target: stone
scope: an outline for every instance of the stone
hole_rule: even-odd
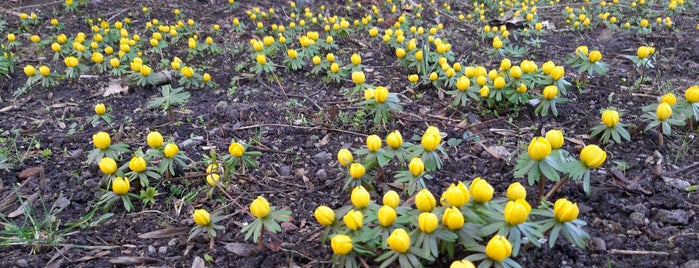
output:
[[[655,216],[655,219],[665,223],[676,225],[684,225],[688,224],[688,215],[686,211],[681,209],[671,210],[660,209]]]
[[[637,226],[644,226],[645,224],[645,216],[643,213],[639,212],[632,212],[629,217],[634,223]]]
[[[158,253],[163,255],[167,253],[167,248],[166,246],[162,246],[158,248]]]
[[[315,174],[316,178],[322,180],[326,180],[328,177],[327,171],[324,169],[319,169]]]
[[[147,249],[148,253],[150,254],[154,254],[156,253],[156,249],[153,245],[149,245]]]

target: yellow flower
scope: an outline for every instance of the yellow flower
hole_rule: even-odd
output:
[[[50,68],[47,66],[43,65],[39,67],[39,71],[42,76],[45,77],[49,76],[50,72]]]
[[[264,54],[258,53],[256,56],[256,62],[261,65],[265,65],[267,62],[266,56]]]
[[[197,45],[196,39],[193,38],[189,38],[188,41],[188,47],[191,49],[196,49]]]
[[[36,70],[34,66],[30,65],[28,65],[24,67],[24,72],[26,76],[31,77],[35,75],[36,74]]]
[[[344,217],[343,215],[343,221],[348,228],[354,231],[355,231],[362,227],[363,221],[363,215],[361,211],[355,211],[354,209],[350,209]]]
[[[435,72],[431,72],[429,78],[432,81],[434,81],[438,79],[438,74]]]
[[[120,65],[120,60],[117,58],[113,58],[111,59],[110,60],[110,64],[112,67],[113,68],[118,68]]]
[[[342,166],[346,166],[348,165],[354,161],[352,153],[348,149],[344,149],[344,148],[340,150],[339,149],[337,156],[338,161]]]
[[[202,226],[209,226],[211,221],[210,220],[210,215],[206,210],[202,209],[195,209],[193,213],[193,219],[196,224]]]
[[[381,148],[382,144],[382,140],[381,139],[378,135],[374,134],[373,135],[369,135],[366,140],[366,144],[369,151],[371,152],[375,152],[377,151]]]
[[[556,219],[560,222],[569,222],[575,220],[579,214],[579,210],[577,204],[571,202],[564,198],[562,198],[557,200],[554,204],[554,215]]]
[[[330,208],[326,206],[320,206],[316,208],[314,212],[314,216],[319,223],[324,226],[328,226],[332,225],[335,221],[335,215],[334,211]]]
[[[340,68],[339,64],[335,62],[333,62],[330,67],[331,72],[334,73],[338,73]]]
[[[470,186],[470,193],[475,201],[480,203],[484,203],[492,199],[494,191],[493,187],[485,180],[477,176],[472,182]]]
[[[205,82],[209,82],[211,79],[211,75],[208,73],[204,73],[202,77],[202,81]]]
[[[583,163],[586,167],[590,168],[594,168],[598,167],[603,164],[606,158],[606,152],[596,145],[592,144],[593,145],[588,145],[583,148],[580,154],[580,158]]]
[[[512,66],[514,67],[510,68],[509,73],[512,78],[516,79],[520,78],[522,74],[522,70],[520,66]]]
[[[498,36],[495,36],[492,42],[492,45],[494,49],[498,49],[502,48],[503,44],[501,40]]]
[[[423,174],[424,170],[424,164],[420,157],[415,157],[410,161],[409,166],[409,170],[411,174],[415,177],[418,177]]]
[[[361,62],[362,60],[360,55],[356,53],[354,53],[351,57],[351,61],[353,65],[357,66],[357,65],[361,64]]]
[[[564,142],[564,139],[562,131],[553,129],[548,131],[547,131],[545,135],[546,139],[548,140],[550,144],[552,149],[557,149],[561,148]]]
[[[490,239],[486,246],[485,252],[488,257],[493,260],[497,262],[501,262],[507,258],[511,256],[512,250],[512,244],[508,241],[506,237],[500,235],[496,235]]]
[[[601,119],[604,124],[609,128],[612,128],[616,126],[619,121],[619,115],[617,111],[613,110],[608,110],[607,108],[602,114]]]
[[[519,199],[515,201],[508,201],[505,207],[503,215],[507,224],[512,225],[517,225],[525,222],[528,216],[531,209],[530,205],[523,199]]]
[[[252,214],[256,217],[261,219],[262,218],[266,217],[269,213],[270,211],[270,207],[268,202],[264,197],[260,196],[258,196],[250,205],[250,210]]]
[[[587,56],[588,54],[588,47],[586,46],[580,46],[576,48],[576,52],[580,57],[580,55],[584,55]]]
[[[455,261],[451,264],[449,268],[476,268],[476,267],[471,261],[467,260],[463,259],[465,260],[459,260]],[[537,23],[537,25],[540,25],[540,23]]]
[[[548,75],[550,75],[553,70],[554,67],[556,67],[555,63],[552,61],[550,60],[546,62],[542,65],[542,70],[543,74]]]
[[[9,42],[13,42],[16,41],[16,37],[15,34],[11,33],[8,33],[7,35],[7,39]]]
[[[208,185],[209,184],[211,186],[216,186],[216,185],[220,178],[220,175],[215,173],[213,174],[211,174],[207,175],[206,180]]]
[[[670,106],[674,106],[674,105],[676,102],[676,98],[673,93],[668,93],[664,95],[663,95],[660,100],[661,103],[666,103],[670,105]]]
[[[458,78],[456,82],[456,87],[459,91],[463,91],[467,90],[470,86],[470,81],[466,76],[462,76]]]
[[[357,186],[352,190],[351,195],[351,201],[354,206],[359,209],[361,209],[367,207],[371,201],[369,192],[362,186]]]
[[[79,61],[76,57],[72,56],[69,56],[64,59],[64,64],[68,67],[74,67],[78,66],[79,62]]]
[[[508,198],[510,201],[514,201],[520,199],[525,199],[526,197],[526,189],[518,182],[516,182],[511,184],[508,186],[506,194]]]
[[[401,48],[397,48],[395,51],[396,56],[400,59],[404,58],[406,54],[406,53],[405,49]]]
[[[174,157],[174,156],[178,153],[179,149],[177,145],[173,143],[167,143],[169,144],[165,145],[163,152],[164,152],[165,157],[170,158]]]
[[[428,189],[422,189],[417,195],[416,193],[415,202],[416,206],[420,211],[425,212],[429,212],[433,210],[435,208],[436,204],[436,199]]]
[[[418,226],[421,231],[428,234],[433,232],[438,226],[438,219],[437,215],[434,214],[429,212],[423,212],[419,214],[418,219]]]
[[[51,46],[52,51],[57,52],[61,51],[62,48],[60,44],[56,43],[52,43]]]
[[[329,62],[333,62],[335,61],[335,57],[333,53],[327,53],[326,56],[326,60]]]
[[[298,57],[298,53],[297,52],[295,49],[288,49],[287,52],[288,57],[292,59],[296,59]]]
[[[387,88],[382,86],[378,86],[374,91],[374,97],[377,103],[384,103],[386,100],[389,94],[389,92]]]
[[[386,205],[383,205],[378,211],[377,218],[382,227],[386,227],[390,226],[394,223],[397,216],[395,209],[390,206]]]
[[[671,106],[667,103],[665,102],[663,102],[659,104],[657,108],[656,113],[657,118],[661,121],[664,121],[668,119],[672,114],[672,110]]]
[[[111,140],[109,134],[106,132],[98,132],[92,136],[94,145],[95,147],[103,150],[108,148],[111,144]]]
[[[117,195],[123,195],[127,193],[129,191],[130,187],[130,182],[128,179],[121,177],[116,177],[112,182],[112,191]]]
[[[235,157],[242,157],[245,151],[245,147],[241,144],[237,142],[234,142],[230,144],[228,149],[230,154],[234,156]]]
[[[685,93],[685,97],[688,103],[694,103],[699,102],[699,85],[695,85],[686,89]]]
[[[30,38],[31,41],[35,43],[39,43],[41,40],[40,36],[36,35],[32,35]]]
[[[495,89],[501,89],[505,87],[506,83],[505,79],[502,77],[499,76],[495,78],[493,82],[493,87],[494,85]]]
[[[546,86],[543,91],[543,98],[547,100],[550,100],[556,97],[558,93],[558,89],[556,86],[550,85],[551,86]]]
[[[129,168],[133,171],[138,173],[142,172],[147,169],[146,168],[147,163],[146,163],[145,159],[140,157],[135,156],[130,160],[129,164]]]
[[[104,58],[102,54],[98,52],[93,52],[91,58],[92,61],[98,64],[101,64],[104,60]]]
[[[590,62],[593,63],[600,61],[602,59],[602,55],[600,51],[596,50],[590,52],[589,57]]]
[[[417,82],[419,78],[417,74],[410,74],[412,75],[408,75],[408,81],[411,83],[415,83]]]
[[[350,236],[339,234],[341,235],[336,235],[331,238],[331,247],[335,255],[345,255],[349,253],[350,253],[353,248],[352,238]]]
[[[464,224],[464,220],[465,220],[463,215],[458,208],[454,207],[448,207],[444,212],[442,219],[442,224],[446,227],[451,230],[457,230],[461,228]]]
[[[356,85],[360,85],[364,83],[365,81],[365,76],[363,71],[354,71],[356,72],[352,72],[351,78],[352,76],[352,80]]]
[[[150,43],[152,47],[157,47],[159,43],[159,41],[157,39],[153,38],[151,39],[150,39],[149,43]]]
[[[142,65],[139,71],[142,76],[146,77],[150,75],[152,71],[152,70],[149,66],[145,65]]]
[[[643,59],[648,57],[650,55],[650,51],[649,47],[645,46],[639,46],[637,50],[637,55],[639,59]]]
[[[511,61],[509,59],[505,58],[502,61],[501,59],[500,68],[498,69],[503,70],[509,70],[512,66]]]
[[[163,142],[163,138],[161,134],[160,133],[156,131],[151,131],[147,136],[147,144],[152,148],[156,149],[161,147]]]
[[[396,191],[390,190],[384,194],[384,195],[382,199],[383,204],[391,207],[395,209],[399,206],[400,202],[400,197]]]
[[[110,175],[115,173],[117,169],[117,164],[115,160],[106,156],[99,161],[99,167],[101,171],[105,174]]]
[[[441,135],[437,129],[437,133],[427,133],[423,134],[421,141],[421,145],[423,146],[424,150],[429,152],[434,150],[440,145],[441,141]]]
[[[351,177],[354,179],[359,179],[364,175],[366,171],[364,166],[362,164],[358,163],[352,163],[350,166],[349,172]]]
[[[470,195],[468,190],[462,182],[457,183],[459,184],[451,184],[447,189],[443,195],[445,202],[452,206],[460,207],[468,202],[470,198]]]
[[[525,83],[520,83],[519,87],[517,87],[516,92],[522,94],[526,92],[527,91],[527,87]]]
[[[528,147],[528,153],[531,158],[536,161],[539,161],[545,158],[549,155],[551,151],[551,146],[550,142],[546,138],[542,137],[535,137],[530,143]]]
[[[378,36],[379,31],[375,26],[373,29],[372,27],[369,31],[369,35],[372,37],[374,37]]]
[[[388,134],[386,138],[386,142],[388,146],[394,149],[397,149],[402,147],[403,141],[402,136],[400,132],[396,130]]]
[[[550,73],[551,78],[555,81],[557,81],[561,79],[564,75],[565,74],[565,70],[563,66],[554,66]]]
[[[388,238],[387,241],[388,244],[391,249],[399,253],[406,253],[410,248],[411,241],[410,237],[404,228],[399,228],[394,230]]]

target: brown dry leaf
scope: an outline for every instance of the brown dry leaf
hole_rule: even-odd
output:
[[[106,88],[104,93],[103,96],[106,97],[111,95],[123,93],[128,94],[128,89],[129,89],[127,85],[123,85],[121,84],[121,80],[117,79],[110,79],[108,87]]]
[[[154,263],[163,262],[159,259],[146,257],[137,257],[123,256],[121,257],[117,257],[111,258],[107,261],[112,264],[127,265],[142,265],[150,263]]]
[[[298,227],[292,223],[290,222],[283,222],[282,224],[281,222],[282,231],[285,232],[293,231],[298,229]]]
[[[25,206],[31,206],[33,202],[37,200],[39,192],[35,192],[35,193],[28,197],[23,203],[24,205],[19,206],[17,209],[9,214],[8,215],[9,218],[13,218],[24,214],[25,210]]]
[[[189,229],[190,228],[169,228],[167,229],[163,229],[150,232],[139,235],[138,238],[143,239],[156,239],[163,238],[180,235],[182,234],[186,234]]]
[[[40,172],[42,168],[41,166],[36,166],[38,167],[32,167],[22,170],[18,176],[19,178],[24,179],[34,176],[38,175]]]
[[[250,256],[256,252],[256,246],[251,244],[243,243],[226,243],[225,246],[226,250],[239,256],[244,257]]]
[[[330,133],[326,135],[319,141],[319,142],[315,144],[315,147],[318,148],[326,145],[327,144],[328,144],[330,137],[331,134]]]

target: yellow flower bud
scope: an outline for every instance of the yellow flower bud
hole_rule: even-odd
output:
[[[550,144],[552,149],[557,149],[561,148],[564,142],[564,139],[562,131],[558,130],[549,130],[545,135],[546,139],[548,140]]]
[[[335,255],[346,255],[351,252],[352,248],[353,250],[353,245],[351,237],[346,235],[338,234],[340,235],[336,235],[331,238],[331,247]]]
[[[699,85],[695,85],[686,89],[685,94],[686,101],[693,104],[699,102]]]
[[[16,41],[16,37],[15,34],[11,33],[8,33],[7,35],[7,39],[9,42],[13,42]]]
[[[613,110],[605,110],[602,114],[601,119],[604,124],[609,128],[611,128],[615,127],[618,123],[620,119],[619,120],[619,115],[617,111]]]
[[[473,197],[474,201],[481,203],[485,203],[492,199],[494,191],[493,187],[485,180],[477,176],[472,182],[470,186],[470,193]]]
[[[578,56],[585,55],[583,56],[588,56],[588,47],[586,46],[580,46],[576,48],[576,54],[578,54]]]
[[[145,171],[147,163],[146,163],[145,159],[140,157],[135,156],[130,160],[129,165],[129,169],[135,172],[139,173]]]
[[[433,210],[435,208],[436,204],[436,200],[432,193],[427,189],[422,189],[421,191],[416,194],[415,201],[416,206],[420,211],[425,212],[429,212]]]
[[[396,191],[390,190],[384,194],[384,195],[382,199],[383,204],[391,207],[395,209],[399,206],[400,202],[400,197]]]
[[[404,58],[406,54],[406,53],[405,49],[401,48],[397,48],[395,51],[396,56],[400,59]]]
[[[101,171],[105,174],[110,175],[115,173],[117,169],[117,164],[115,160],[111,158],[107,157],[103,158],[99,161],[99,167]]]
[[[461,76],[463,77],[459,77],[456,82],[456,87],[459,91],[463,91],[467,90],[470,86],[470,80],[465,76]]]
[[[381,138],[377,135],[374,134],[367,137],[366,142],[367,147],[370,152],[375,152],[379,150],[381,148],[382,144]]]
[[[448,207],[444,212],[442,219],[442,224],[446,227],[451,230],[457,230],[461,228],[464,224],[464,220],[465,220],[463,215],[459,209],[455,207]]]
[[[57,43],[52,43],[51,47],[52,51],[56,52],[60,52],[62,49],[61,45]]]
[[[342,166],[346,166],[348,165],[354,161],[352,153],[347,149],[342,148],[344,149],[339,150],[337,156],[338,161]]]
[[[250,210],[252,214],[256,217],[261,219],[265,217],[269,214],[270,210],[270,206],[268,202],[264,197],[260,196],[258,196],[250,205]]]
[[[606,158],[606,152],[596,145],[592,144],[587,146],[583,148],[580,154],[580,158],[583,163],[586,167],[590,168],[594,168],[598,167],[603,164]]]
[[[30,65],[28,65],[24,67],[24,72],[26,76],[31,77],[35,75],[36,74],[36,70],[34,66]]]
[[[261,65],[265,65],[267,62],[266,56],[264,54],[258,53],[256,56],[256,62]]]
[[[501,40],[498,36],[495,36],[492,42],[492,45],[494,49],[498,49],[502,48],[503,44]]]
[[[528,153],[531,159],[538,161],[542,160],[550,154],[552,145],[550,143],[546,138],[542,137],[535,137],[530,143],[528,147]]]
[[[364,83],[365,81],[365,75],[363,71],[354,71],[356,72],[352,72],[351,78],[352,76],[352,80],[356,85],[360,85]]]
[[[356,163],[352,163],[350,166],[349,172],[351,177],[354,179],[359,179],[364,176],[365,172],[366,172],[365,168],[362,164]]]
[[[438,216],[434,214],[429,212],[423,212],[419,214],[418,219],[418,226],[421,231],[428,234],[433,232],[438,226],[439,221]]]
[[[410,248],[411,241],[410,237],[404,228],[399,228],[394,230],[388,238],[387,243],[391,249],[399,253],[406,253]]]
[[[495,78],[493,82],[493,87],[494,85],[495,89],[501,89],[505,87],[506,83],[505,79],[502,77],[499,76]]]
[[[335,61],[335,57],[333,53],[327,53],[326,56],[326,60],[329,62],[333,62]]]
[[[152,70],[149,66],[145,65],[142,65],[139,71],[142,76],[146,77],[150,75],[152,71]]]
[[[384,103],[386,100],[389,94],[388,88],[380,86],[374,90],[374,97],[377,103]]]
[[[106,149],[110,146],[111,142],[110,135],[106,132],[98,132],[92,136],[94,145],[97,148],[102,150]]]
[[[637,50],[637,55],[639,59],[643,59],[647,58],[650,54],[650,52],[649,47],[645,46],[639,46]]]
[[[465,260],[459,260],[452,262],[452,263],[449,268],[476,268],[476,267],[471,261],[467,260],[463,259]]]
[[[167,143],[169,144],[165,145],[163,152],[164,152],[165,157],[170,158],[174,157],[174,156],[178,153],[179,149],[177,145],[173,143]]]
[[[500,68],[498,69],[505,71],[503,70],[508,70],[510,69],[512,65],[510,60],[506,58],[502,60],[501,59]]]
[[[462,182],[457,183],[459,184],[451,184],[447,189],[443,195],[445,203],[452,206],[460,207],[467,203],[470,199],[470,195],[468,190]]]
[[[333,62],[330,67],[331,72],[334,73],[338,73],[340,68],[339,64],[335,62]]]
[[[216,186],[216,185],[220,178],[220,175],[215,173],[213,174],[211,174],[207,175],[206,180],[208,185],[209,184],[211,186]]]
[[[556,97],[558,93],[558,89],[556,86],[550,85],[551,86],[546,86],[543,91],[543,98],[547,100],[550,100]]]
[[[47,66],[43,65],[39,67],[39,71],[42,76],[45,77],[49,76],[50,72],[50,68]]]
[[[573,203],[568,200],[563,198],[557,200],[554,204],[554,215],[556,219],[560,222],[569,222],[574,220],[578,217],[579,213],[579,209],[576,203]]]
[[[507,189],[507,196],[510,201],[514,201],[520,199],[525,199],[526,197],[526,189],[518,182],[517,182],[510,184]]]
[[[600,61],[602,59],[602,55],[600,51],[596,50],[590,52],[589,57],[590,62],[593,63]]]
[[[400,132],[396,130],[388,134],[386,138],[386,142],[388,146],[394,149],[398,149],[402,147],[403,143],[403,141],[402,136]]]
[[[208,73],[204,73],[202,77],[202,81],[205,82],[205,83],[210,81],[211,79],[211,75]]]
[[[112,182],[112,191],[117,195],[123,195],[127,193],[129,191],[130,187],[130,182],[128,179],[121,177],[116,177]]]
[[[508,201],[505,207],[503,215],[507,224],[512,225],[517,225],[525,222],[531,210],[531,206],[527,202],[526,200],[522,199],[518,199],[515,201]]]
[[[496,235],[490,239],[486,246],[485,252],[488,257],[493,260],[499,263],[511,256],[512,250],[512,244],[508,241],[506,237],[500,235]]]
[[[565,71],[565,70],[563,66],[556,66],[551,70],[550,74],[551,78],[555,81],[557,81],[564,77]]]
[[[74,67],[78,66],[79,62],[79,60],[75,57],[71,56],[64,58],[64,62],[67,67]]]
[[[355,231],[361,228],[363,223],[363,215],[361,211],[355,211],[354,209],[350,209],[344,217],[343,215],[343,221],[348,228],[354,231]]]
[[[32,35],[30,38],[31,41],[35,43],[39,43],[41,40],[40,36],[36,35]]]
[[[195,209],[193,215],[193,219],[196,224],[200,226],[209,226],[211,221],[210,216],[210,215],[206,210],[202,209]]]
[[[514,66],[510,68],[509,73],[512,78],[517,79],[521,77],[522,75],[522,70],[520,66]]]
[[[381,226],[385,227],[389,227],[390,226],[394,223],[397,216],[395,209],[390,206],[386,205],[384,205],[379,209],[377,214],[377,218]]]
[[[326,206],[320,206],[316,208],[314,212],[314,216],[319,223],[323,226],[329,226],[335,223],[335,215],[334,211],[330,208]]]
[[[368,206],[370,202],[370,195],[368,191],[362,186],[357,186],[352,190],[351,195],[351,201],[352,203],[356,208],[360,209],[364,208]]]
[[[550,61],[545,62],[542,66],[542,73],[546,75],[550,75],[550,74],[554,67],[556,67],[555,63],[554,62],[549,60]]]
[[[676,102],[676,98],[673,93],[668,93],[664,95],[663,95],[660,100],[661,103],[666,103],[670,105],[670,106],[674,106],[674,105]]]
[[[354,53],[351,57],[351,61],[353,65],[357,66],[357,65],[361,64],[361,62],[362,60],[360,55],[356,53]]]
[[[237,142],[232,142],[229,146],[228,150],[231,155],[238,158],[243,156],[243,155],[245,151],[245,147],[241,144]]]
[[[163,138],[161,134],[159,132],[155,131],[151,132],[147,135],[147,144],[152,148],[156,149],[161,147],[163,142]]]
[[[118,68],[120,65],[120,60],[117,58],[113,58],[111,59],[110,60],[110,64],[112,67],[113,68]]]
[[[424,173],[424,164],[420,157],[415,157],[410,161],[409,166],[409,170],[412,175],[416,177],[418,177]]]

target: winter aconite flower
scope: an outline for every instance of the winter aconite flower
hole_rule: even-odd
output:
[[[220,175],[215,173],[214,174],[210,174],[206,176],[206,178],[207,184],[208,184],[213,187],[214,185],[215,187],[220,178]]]
[[[591,63],[594,63],[599,61],[602,59],[602,55],[600,51],[596,50],[589,52],[589,59]]]
[[[558,93],[558,88],[555,86],[551,85],[546,87],[545,87],[543,91],[543,98],[547,100],[551,100],[555,98],[556,97]]]
[[[464,220],[465,220],[463,215],[459,209],[455,207],[450,207],[445,210],[442,219],[442,224],[446,227],[451,230],[457,230],[461,228],[464,224]]]
[[[528,147],[528,153],[530,158],[536,161],[540,161],[550,154],[551,150],[551,144],[546,138],[542,137],[535,137],[530,143]]]
[[[672,110],[671,105],[665,102],[661,102],[658,106],[656,110],[656,115],[658,120],[663,121],[667,120],[672,114]]]
[[[430,212],[435,208],[436,204],[436,200],[432,193],[428,190],[427,189],[423,189],[416,195],[415,200],[415,204],[418,209],[419,210],[423,212]]]
[[[368,206],[370,202],[370,195],[368,191],[362,186],[357,186],[352,190],[351,195],[351,201],[352,203],[356,208],[360,209],[364,208]]]
[[[471,261],[467,260],[458,260],[458,261],[451,262],[453,263],[448,267],[451,268],[476,268],[476,267]],[[536,24],[539,25],[540,23]]]
[[[106,158],[102,158],[99,162],[99,167],[101,171],[105,174],[110,175],[115,173],[117,169],[117,164],[115,160],[111,158],[105,157]]]
[[[699,85],[695,85],[686,89],[685,94],[685,99],[690,103],[695,103],[699,102]]]
[[[380,86],[374,89],[374,97],[377,103],[384,103],[386,100],[389,94],[388,88]]]
[[[381,147],[382,146],[382,142],[381,138],[377,135],[373,134],[374,135],[369,135],[366,140],[366,144],[368,149],[370,152],[374,152],[378,151]]]
[[[260,196],[258,196],[250,205],[250,210],[252,214],[256,217],[260,219],[265,217],[269,214],[270,210],[270,206],[268,202],[264,197]]]
[[[417,157],[415,157],[410,161],[409,166],[409,170],[412,175],[416,177],[417,177],[423,174],[425,169],[424,164],[421,158]]]
[[[433,232],[438,226],[438,219],[437,215],[434,214],[429,212],[423,212],[419,214],[418,219],[418,226],[421,231],[428,234]]]
[[[546,140],[548,140],[551,146],[551,149],[557,149],[561,148],[564,142],[564,138],[562,132],[559,130],[550,130],[545,133]]]
[[[341,235],[336,235],[331,238],[331,247],[335,255],[345,255],[352,251],[353,246],[351,237],[350,236],[339,234]]]
[[[95,105],[94,110],[97,115],[101,115],[105,114],[106,110],[106,106],[104,104],[100,103]]]
[[[515,182],[515,183],[510,184],[507,189],[506,194],[508,198],[510,201],[514,201],[520,199],[525,199],[526,197],[526,189],[519,182]]]
[[[342,166],[346,166],[354,162],[353,156],[351,152],[347,149],[342,148],[344,149],[339,150],[337,156],[338,161]]]
[[[473,198],[476,202],[483,203],[487,202],[492,199],[494,191],[493,187],[485,180],[479,177],[477,177],[472,181],[469,189],[471,194]]]
[[[515,201],[508,201],[506,205],[504,210],[504,214],[505,222],[510,225],[517,225],[525,222],[531,210],[531,206],[523,199],[519,199]]]
[[[510,256],[512,252],[512,244],[508,241],[506,237],[500,235],[496,235],[487,243],[485,251],[486,255],[491,259],[497,262],[501,262]]]
[[[314,216],[318,222],[320,224],[324,226],[328,226],[332,225],[335,221],[335,215],[334,211],[330,208],[326,206],[318,206],[314,212]]]
[[[363,221],[363,215],[360,211],[356,211],[353,209],[349,211],[348,210],[347,214],[343,217],[343,221],[348,228],[354,231],[355,231],[362,227]]]
[[[129,165],[129,169],[135,172],[139,173],[144,171],[145,169],[146,171],[146,162],[144,158],[136,156],[135,156],[130,160]]]
[[[554,215],[556,219],[560,222],[569,222],[575,220],[579,214],[579,210],[577,204],[571,202],[564,198],[562,198],[557,200],[554,204]]]
[[[390,133],[386,136],[386,142],[388,146],[394,149],[398,149],[402,146],[403,142],[402,136],[400,132],[396,130]]]
[[[24,72],[27,77],[31,77],[35,75],[36,73],[36,69],[35,67],[31,65],[28,65],[24,67]]]
[[[178,153],[179,149],[177,145],[173,143],[167,143],[169,144],[165,145],[163,152],[166,158],[172,158]]]
[[[163,142],[163,138],[161,134],[159,132],[155,131],[151,132],[147,135],[147,144],[152,148],[156,149],[161,147]]]
[[[606,158],[606,152],[596,145],[592,144],[587,146],[583,148],[580,154],[580,158],[583,164],[588,168],[594,168],[598,167],[603,164]]]
[[[111,142],[110,135],[106,132],[98,132],[92,136],[94,145],[97,148],[102,150],[106,149],[110,146]]]
[[[676,103],[676,98],[673,93],[668,93],[664,95],[663,95],[660,100],[661,103],[666,103],[672,106]]]
[[[386,227],[391,226],[394,222],[397,216],[395,209],[387,205],[384,205],[379,209],[377,214],[377,218],[382,227]]]
[[[604,124],[609,128],[613,128],[614,127],[618,124],[619,120],[619,116],[618,111],[606,109],[602,114],[601,119]]]
[[[245,151],[245,149],[243,145],[237,142],[232,142],[234,143],[231,143],[228,149],[230,154],[235,157],[242,157]]]
[[[400,198],[399,194],[395,191],[391,190],[387,192],[383,196],[382,200],[383,204],[391,207],[395,209],[399,206],[400,202]]]
[[[123,195],[125,194],[129,191],[130,187],[130,183],[128,179],[121,177],[116,177],[112,182],[112,191],[117,195]]]
[[[200,226],[207,226],[211,223],[211,219],[210,215],[206,210],[202,209],[195,209],[193,215],[193,219],[196,224]]]
[[[391,249],[397,252],[402,253],[406,253],[410,248],[411,241],[410,237],[404,228],[399,228],[394,230],[388,238],[387,243]]]
[[[438,147],[441,142],[441,135],[439,131],[436,127],[429,127],[422,136],[421,143],[425,151],[432,151]]]
[[[465,185],[461,181],[457,184],[451,184],[447,189],[444,194],[447,203],[452,206],[458,207],[462,206],[468,202],[470,198],[470,194],[468,190]]]

